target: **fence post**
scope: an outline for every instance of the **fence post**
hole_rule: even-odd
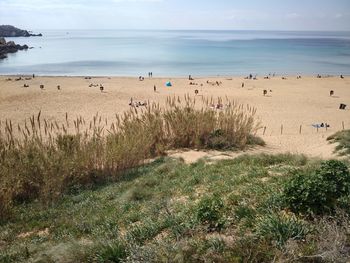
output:
[[[299,135],[300,134],[302,133],[302,125],[300,125]]]

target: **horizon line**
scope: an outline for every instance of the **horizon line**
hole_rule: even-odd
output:
[[[130,29],[124,28],[35,28],[31,29],[24,29],[29,31],[36,30],[68,30],[66,31],[73,30],[104,30],[109,31],[113,30],[126,31],[238,31],[263,32],[345,32],[350,33],[350,29],[348,30],[334,30],[312,29],[303,30],[279,29],[156,29],[134,28]]]

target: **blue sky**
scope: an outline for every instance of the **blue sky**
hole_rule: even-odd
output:
[[[201,29],[242,30],[339,30],[350,31],[350,0],[223,0],[0,0],[0,24],[9,24],[28,29],[98,29]]]

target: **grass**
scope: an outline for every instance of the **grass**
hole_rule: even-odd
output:
[[[253,144],[264,144],[254,136],[259,126],[255,119],[255,109],[248,106],[239,105],[232,101],[227,101],[224,110],[213,110],[209,106],[214,101],[204,100],[198,102],[186,95],[182,100],[178,98],[168,98],[164,108],[156,104],[152,104],[142,110],[133,108],[121,115],[116,115],[115,121],[111,123],[96,114],[89,123],[80,117],[72,121],[67,115],[64,123],[43,119],[41,113],[26,120],[24,125],[15,124],[10,120],[0,121],[0,219],[5,222],[11,215],[11,209],[18,204],[26,203],[37,200],[47,204],[54,202],[64,194],[94,187],[99,184],[109,181],[118,180],[119,176],[127,170],[141,165],[150,158],[165,155],[167,150],[176,148],[207,148],[240,149]],[[135,189],[130,198],[136,200],[146,198],[149,194],[142,189]]]
[[[0,225],[0,262],[273,262],[345,262],[349,260],[350,239],[349,212],[345,208],[332,215],[311,218],[290,212],[283,204],[283,185],[298,171],[306,172],[319,167],[321,162],[294,155],[246,155],[233,160],[224,160],[210,164],[202,160],[194,164],[188,165],[179,160],[162,157],[151,163],[126,171],[119,176],[119,181],[65,195],[60,199],[49,205],[38,202],[25,203],[16,205],[11,219]]]
[[[344,156],[349,156],[350,154],[350,130],[345,130],[343,131],[337,132],[337,133],[327,138],[327,140],[331,142],[332,143],[338,143],[338,144],[335,149],[335,151],[339,153],[339,155]]]

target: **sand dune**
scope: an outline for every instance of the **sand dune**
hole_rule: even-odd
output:
[[[345,128],[350,128],[350,77],[343,79],[336,77],[325,78],[305,77],[298,79],[294,77],[289,77],[284,81],[279,76],[271,79],[247,80],[241,77],[225,78],[196,78],[193,82],[199,85],[189,85],[190,80],[178,78],[156,78],[140,81],[136,78],[106,77],[87,79],[83,77],[39,77],[29,80],[14,81],[15,77],[11,77],[13,81],[7,81],[8,76],[1,76],[0,81],[0,120],[10,119],[14,122],[22,123],[24,119],[36,114],[41,110],[43,117],[53,120],[64,121],[66,111],[72,117],[81,116],[88,120],[97,113],[111,120],[115,119],[115,114],[128,110],[130,97],[137,101],[148,101],[163,104],[168,96],[181,96],[188,94],[194,97],[196,88],[199,93],[198,97],[227,97],[240,103],[249,104],[257,108],[257,113],[262,125],[267,130],[261,129],[258,133],[267,143],[267,147],[262,151],[274,153],[280,152],[303,153],[314,157],[329,158],[334,157],[333,151],[334,146],[327,144],[326,137],[342,129],[344,124]],[[321,128],[317,130],[311,125],[324,122],[331,124],[328,129]],[[100,91],[99,87],[89,87],[90,84],[103,84],[104,92]],[[347,110],[339,110],[340,102],[348,105]],[[209,84],[206,82],[223,82],[220,86]],[[166,81],[172,81],[173,87],[164,86]],[[329,96],[330,90],[334,90],[334,97]],[[268,91],[267,96],[263,96],[263,89]],[[155,84],[157,88],[157,92],[152,91]],[[39,89],[39,85],[44,85],[44,90]],[[57,88],[58,84],[61,88],[60,92]],[[28,84],[27,89],[22,86]],[[242,89],[242,81],[245,85]]]

